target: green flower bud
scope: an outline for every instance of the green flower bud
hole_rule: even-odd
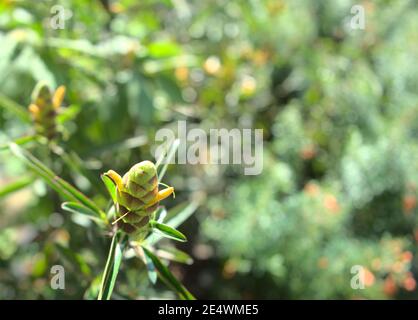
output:
[[[52,94],[47,84],[43,82],[39,82],[35,88],[32,94],[32,102],[29,107],[29,110],[32,116],[34,122],[34,126],[37,133],[48,138],[50,140],[54,138],[57,134],[56,117],[59,108],[62,102],[65,92],[65,87],[61,86]]]
[[[117,199],[118,203],[131,211],[141,212],[146,208],[149,203],[157,197],[158,193],[158,180],[155,165],[149,161],[144,161],[135,165],[126,173],[122,179],[122,183],[123,185],[122,190],[118,190],[117,195]]]
[[[174,189],[170,187],[160,191],[158,189],[158,179],[155,165],[149,161],[143,161],[133,166],[122,178],[111,169],[107,174],[115,183],[117,186],[116,198],[118,206],[118,217],[117,222],[118,228],[129,234],[137,238],[143,238],[150,230],[149,222],[153,217],[158,207],[159,202],[173,193]]]

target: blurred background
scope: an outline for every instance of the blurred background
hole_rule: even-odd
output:
[[[54,89],[63,84],[67,89],[64,103],[65,117],[61,124],[60,145],[68,151],[65,158],[52,155],[33,142],[24,145],[53,170],[104,207],[108,199],[99,174],[111,168],[122,173],[141,160],[152,159],[155,133],[160,128],[176,128],[179,119],[207,131],[212,128],[258,128],[264,130],[264,171],[258,176],[246,176],[238,165],[170,165],[163,181],[176,188],[176,198],[164,202],[168,208],[184,201],[199,201],[198,210],[178,229],[188,236],[189,242],[176,246],[189,254],[194,262],[188,264],[170,263],[170,269],[197,298],[272,299],[411,299],[418,298],[416,285],[418,228],[417,220],[418,146],[418,2],[413,0],[315,0],[162,0],[97,0],[93,1],[71,0],[54,1],[2,0],[0,4],[0,144],[26,136],[34,131],[27,109],[37,81],[45,81]],[[61,211],[61,198],[4,147],[0,152],[0,299],[94,299],[91,289],[103,269],[109,242],[88,221]],[[127,299],[174,298],[174,294],[163,286],[150,284],[140,262],[130,258],[123,265],[113,298]],[[66,269],[66,290],[52,290],[49,284],[50,266],[61,263]],[[357,3],[365,9],[365,29],[350,29],[351,9]],[[351,288],[354,265],[364,266],[364,290]],[[55,4],[65,9],[64,28],[52,28],[57,11],[50,10]]]

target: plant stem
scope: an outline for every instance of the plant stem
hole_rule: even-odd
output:
[[[123,252],[127,242],[127,236],[121,234],[116,232],[112,239],[106,264],[103,274],[102,280],[98,297],[98,300],[109,300],[112,294],[121,263],[123,255]]]

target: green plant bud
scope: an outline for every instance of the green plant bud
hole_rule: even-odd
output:
[[[32,99],[33,103],[37,105],[40,109],[43,113],[43,111],[52,110],[53,108],[52,98],[52,94],[49,87],[48,86],[45,82],[39,82],[33,91],[32,95]]]
[[[145,209],[149,203],[157,197],[158,193],[158,180],[155,165],[149,161],[143,161],[133,166],[122,178],[123,190],[118,190],[117,195],[117,202],[131,211],[140,211]]]
[[[149,222],[154,216],[160,201],[168,197],[174,192],[174,188],[170,187],[159,191],[158,186],[158,180],[156,166],[150,161],[142,161],[134,166],[122,177],[113,170],[109,170],[106,175],[111,178],[117,187],[116,198],[118,209],[118,217],[115,222],[119,229],[133,236],[138,240],[146,236],[151,229]]]
[[[145,217],[149,217],[150,216],[155,212],[158,207],[158,203],[154,205],[145,209],[143,209],[136,211],[130,211],[130,212],[123,215],[123,221],[127,222],[128,223],[136,223],[140,221]]]
[[[125,219],[121,220],[120,219],[117,223],[118,228],[122,230],[126,233],[133,237],[137,240],[143,240],[150,230],[149,222],[151,217],[147,216],[143,216],[141,217],[136,215],[132,212],[128,212],[130,213],[124,217],[136,217],[134,221],[127,222]]]
[[[39,134],[46,137],[51,140],[56,136],[57,132],[56,120],[57,112],[60,106],[64,96],[65,92],[65,87],[62,86],[57,89],[53,95],[48,85],[44,82],[39,82],[36,86],[32,94],[32,102],[29,107],[29,110],[33,118],[35,131]]]

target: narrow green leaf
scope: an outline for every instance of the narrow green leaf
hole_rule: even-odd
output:
[[[153,254],[150,250],[143,246],[142,247],[144,252],[152,261],[154,265],[158,272],[158,274],[163,281],[168,285],[178,294],[181,299],[188,300],[195,300],[195,297],[179,282],[171,272],[160,260],[157,256]]]
[[[89,287],[85,292],[83,298],[86,300],[95,300],[97,297],[99,293],[101,281],[101,279],[100,275],[96,277],[95,277],[91,283]]]
[[[62,124],[68,121],[75,119],[75,118],[80,111],[80,109],[81,109],[79,105],[71,105],[69,106],[64,108],[60,108],[60,112],[57,116],[57,122],[60,124]]]
[[[67,199],[73,201],[77,201],[81,203],[97,213],[101,218],[105,219],[106,217],[105,213],[98,208],[93,201],[88,198],[82,193],[70,184],[58,176],[40,161],[29,152],[21,148],[15,143],[10,143],[10,149],[13,154],[25,162],[53,188]]]
[[[158,257],[169,260],[185,264],[190,265],[194,262],[193,261],[192,257],[185,252],[174,247],[162,247],[158,249],[156,253]]]
[[[101,177],[102,180],[112,199],[114,204],[117,203],[116,194],[116,186],[112,179],[105,174],[102,174]]]
[[[23,145],[30,142],[35,140],[38,137],[35,135],[27,135],[29,136],[24,136],[17,138],[14,140],[12,142],[18,145]],[[0,145],[0,151],[6,150],[10,148],[10,142]]]
[[[193,202],[189,203],[186,201],[176,206],[170,210],[168,212],[165,219],[166,220],[165,224],[173,228],[177,228],[179,226],[193,214],[198,207],[198,202]],[[160,241],[163,237],[161,233],[151,233],[146,240],[147,244],[153,245]]]
[[[97,213],[92,210],[89,208],[79,203],[75,202],[65,202],[61,204],[61,208],[66,211],[73,213],[85,215],[89,218],[93,220],[97,223],[99,224],[103,224],[105,222],[97,217]]]
[[[159,231],[164,236],[171,239],[183,242],[187,241],[187,238],[179,231],[167,225],[160,223],[156,221],[150,221],[150,225],[155,229]]]
[[[103,273],[102,280],[98,296],[98,300],[109,300],[112,294],[123,256],[123,250],[126,243],[125,238],[118,233],[113,236],[109,251],[107,262]]]
[[[16,180],[1,188],[0,189],[0,198],[5,196],[9,194],[22,189],[33,183],[35,181],[34,177],[23,177],[23,178]]]
[[[41,169],[41,168],[30,161],[24,156],[21,152],[22,149],[15,144],[11,143],[13,144],[10,144],[10,149],[12,153],[20,159],[24,161],[35,173],[45,180],[46,183],[57,192],[65,199],[76,201],[77,199],[72,195],[62,188],[59,185],[53,178],[51,178],[50,174]]]

